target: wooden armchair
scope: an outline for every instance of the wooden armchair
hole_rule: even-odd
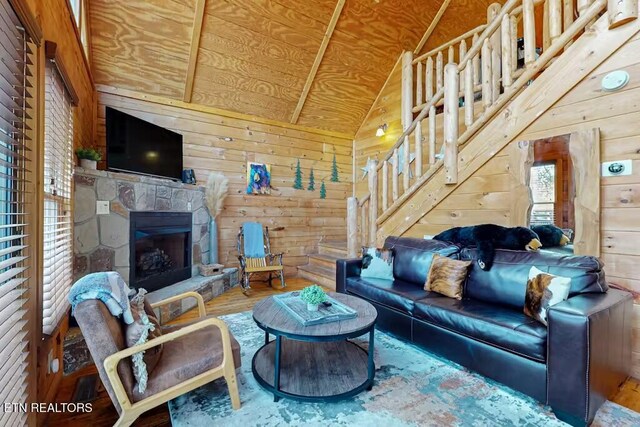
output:
[[[240,402],[235,371],[240,365],[240,347],[224,322],[214,317],[207,317],[202,296],[195,292],[186,293],[151,304],[145,303],[145,312],[153,315],[153,309],[169,303],[187,298],[195,298],[198,304],[199,320],[186,324],[163,327],[163,335],[140,345],[126,348],[124,322],[112,315],[100,300],[88,300],[77,305],[75,315],[104,385],[121,417],[114,426],[129,426],[144,412],[216,379],[224,377],[227,383],[233,409],[239,409]],[[131,355],[163,343],[163,350],[159,363],[149,376],[146,391],[141,393],[135,388],[131,362]]]
[[[265,226],[262,236],[262,242],[259,242],[264,250],[258,257],[249,257],[245,255],[245,242],[244,223],[238,232],[237,241],[238,257],[240,264],[240,283],[244,294],[250,289],[250,277],[256,273],[263,273],[268,274],[268,280],[269,286],[272,286],[272,275],[275,273],[279,275],[282,289],[286,286],[284,276],[283,253],[272,254],[270,245],[269,228]]]

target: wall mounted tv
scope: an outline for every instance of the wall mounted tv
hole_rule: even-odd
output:
[[[182,147],[183,137],[179,134],[127,114],[107,106],[106,111],[106,128],[107,166],[109,170],[123,171],[181,180],[183,166]]]

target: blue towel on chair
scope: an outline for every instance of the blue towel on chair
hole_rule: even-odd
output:
[[[100,272],[88,274],[77,281],[71,287],[68,299],[72,307],[72,314],[77,305],[84,301],[92,299],[97,299],[103,302],[107,307],[112,315],[117,316],[123,315],[124,324],[129,324],[133,323],[133,317],[130,307],[129,296],[132,292],[119,273],[115,272]]]
[[[249,258],[261,258],[265,257],[265,253],[263,235],[262,226],[260,223],[250,222],[244,222],[242,226],[244,238],[244,255]]]

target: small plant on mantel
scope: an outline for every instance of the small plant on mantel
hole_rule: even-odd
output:
[[[80,161],[80,167],[87,169],[97,169],[97,162],[101,160],[102,156],[100,152],[95,149],[90,147],[88,148],[81,147],[81,148],[76,149],[75,153]]]
[[[300,297],[303,301],[307,303],[307,309],[310,311],[318,311],[318,306],[327,300],[327,296],[323,289],[318,285],[314,284],[303,289],[300,295]]]

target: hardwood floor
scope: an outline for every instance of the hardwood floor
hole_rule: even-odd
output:
[[[256,303],[267,296],[277,293],[298,290],[311,283],[307,280],[296,278],[292,278],[287,281],[287,287],[283,290],[274,283],[274,288],[269,288],[267,284],[259,282],[252,284],[252,290],[250,296],[245,296],[238,287],[206,303],[207,314],[217,316],[251,310]],[[112,426],[117,419],[118,415],[106,391],[101,390],[96,400],[92,402],[93,409],[91,413],[83,414],[51,413],[43,425],[54,427],[58,426],[71,427],[105,427]],[[621,405],[640,412],[640,382],[631,378],[620,390],[613,401]],[[158,407],[142,415],[133,426],[150,427],[171,426],[167,404]],[[56,398],[56,402],[71,402],[76,382],[79,378],[96,372],[95,366],[91,366],[64,378]],[[197,318],[197,310],[194,309],[169,323],[177,323]]]

